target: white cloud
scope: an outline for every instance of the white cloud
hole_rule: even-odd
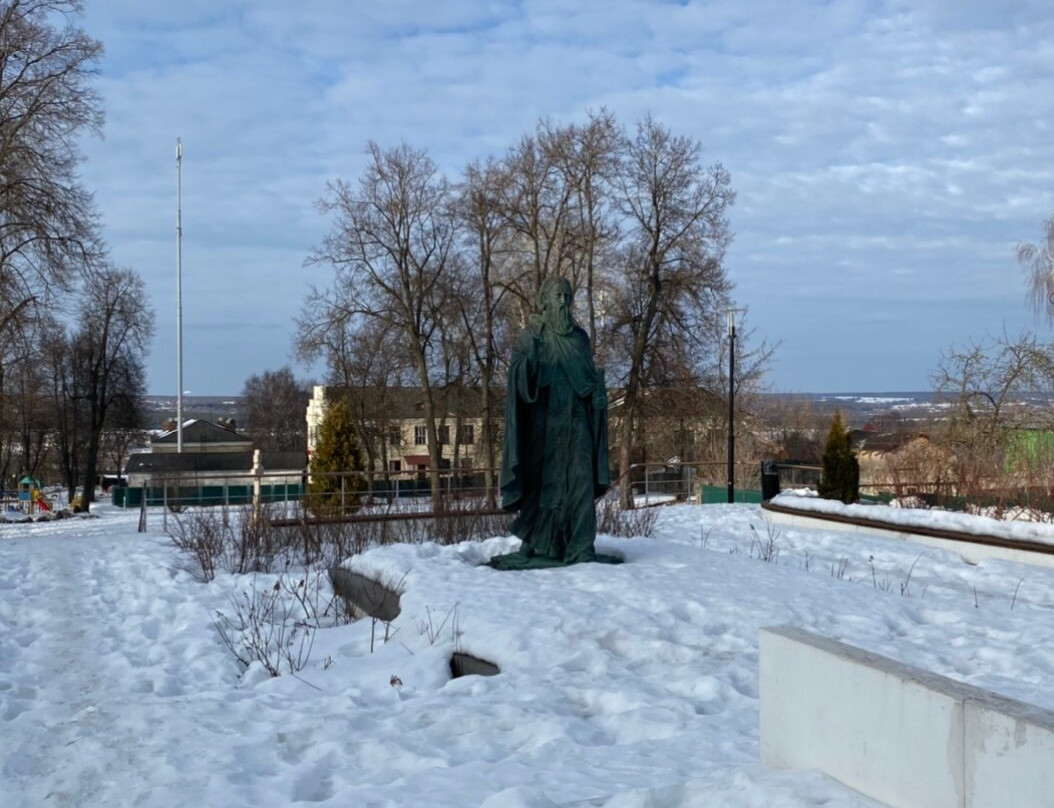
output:
[[[215,325],[265,321],[268,329],[229,328],[185,352],[200,374],[193,387],[209,392],[235,392],[249,374],[284,362],[306,284],[320,275],[299,265],[328,227],[313,206],[330,178],[358,176],[367,140],[423,146],[453,175],[471,158],[502,152],[542,116],[581,120],[586,108],[609,107],[625,124],[647,111],[706,145],[705,157],[728,166],[739,198],[731,219],[738,238],[728,254],[729,270],[765,334],[785,341],[775,379],[782,390],[817,385],[807,353],[839,328],[848,338],[861,318],[825,319],[830,300],[862,312],[877,298],[906,308],[943,299],[922,323],[911,317],[884,341],[898,389],[923,385],[944,339],[962,339],[1024,309],[1013,244],[1038,236],[1038,223],[1052,212],[1054,26],[1042,2],[989,3],[942,0],[703,2],[525,0],[507,3],[317,0],[296,6],[274,0],[156,4],[117,0],[88,6],[85,26],[108,47],[100,84],[108,116],[105,141],[86,143],[85,182],[96,189],[115,259],[142,271],[155,295],[160,333],[149,370],[152,389],[166,391],[174,306],[168,302],[174,269],[175,136],[184,138],[186,316]],[[849,360],[838,386],[872,387],[881,354],[867,367]]]

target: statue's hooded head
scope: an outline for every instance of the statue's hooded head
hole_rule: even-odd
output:
[[[538,294],[538,307],[541,311],[546,327],[559,334],[567,334],[571,332],[575,324],[572,314],[573,293],[570,283],[564,277],[550,277],[543,282]]]

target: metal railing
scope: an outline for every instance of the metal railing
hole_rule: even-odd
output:
[[[139,507],[144,520],[147,506],[161,506],[167,530],[167,513],[198,506],[245,506],[257,508],[269,504],[269,519],[287,522],[297,521],[366,522],[499,514],[498,469],[469,468],[432,471],[409,470],[389,471],[302,472],[299,476],[285,471],[198,472],[152,476],[146,487],[125,489],[126,507]],[[611,483],[615,492],[627,476],[636,506],[700,501],[702,484],[724,484],[727,465],[723,462],[677,463],[634,463]],[[737,487],[756,487],[760,476],[757,463],[737,463]]]
[[[727,463],[723,461],[677,463],[645,462],[632,464],[612,482],[612,488],[617,490],[624,478],[629,477],[629,486],[636,505],[656,505],[677,502],[700,502],[702,485],[727,485]],[[746,461],[736,463],[736,489],[756,487],[760,484],[760,471],[757,463]]]

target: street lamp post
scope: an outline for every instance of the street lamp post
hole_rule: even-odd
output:
[[[727,330],[729,351],[728,410],[727,503],[734,503],[735,499],[734,480],[735,456],[734,431],[734,403],[735,381],[735,314],[738,309],[730,308],[726,310],[727,316]]]

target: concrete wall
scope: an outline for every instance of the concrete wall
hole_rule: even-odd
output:
[[[766,522],[796,527],[883,536],[935,547],[956,553],[969,564],[976,564],[985,559],[995,559],[1046,567],[1054,567],[1054,554],[1041,553],[964,541],[934,537],[913,533],[906,527],[891,526],[889,529],[824,520],[821,515],[813,516],[786,513],[763,509],[762,514]]]
[[[759,669],[761,762],[774,768],[819,770],[870,797],[897,808],[1048,808],[1054,804],[1054,713],[982,690],[800,629],[783,627],[761,629]]]

